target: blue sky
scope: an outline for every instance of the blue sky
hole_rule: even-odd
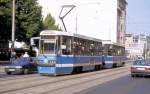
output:
[[[150,0],[127,0],[128,3],[127,8],[127,23],[126,21],[127,25],[127,30],[125,31],[130,32],[131,32],[135,34],[145,34],[150,35]]]

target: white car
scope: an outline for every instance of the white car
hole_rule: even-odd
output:
[[[142,76],[149,75],[150,75],[150,62],[146,62],[145,60],[137,60],[135,61],[134,61],[132,66],[131,67],[131,76],[134,77],[138,75]]]

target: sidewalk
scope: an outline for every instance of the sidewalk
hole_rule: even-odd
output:
[[[0,61],[0,65],[6,64],[10,64],[10,62],[8,61]]]
[[[0,73],[6,72],[4,70],[4,68],[6,66],[0,66]]]

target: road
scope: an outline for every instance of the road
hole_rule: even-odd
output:
[[[100,94],[99,92],[102,92],[101,94],[110,94],[108,93],[103,93],[107,89],[101,89],[102,88],[106,86],[107,87],[108,85],[108,88],[113,87],[111,91],[115,90],[114,92],[115,92],[114,94],[122,94],[124,93],[116,93],[116,92],[116,90],[120,89],[120,92],[123,91],[125,86],[128,87],[128,85],[132,84],[133,81],[133,85],[130,86],[131,88],[136,85],[137,82],[140,81],[139,84],[143,82],[147,83],[148,79],[144,78],[140,79],[141,78],[135,78],[131,79],[129,75],[130,73],[130,65],[126,65],[125,67],[121,67],[112,69],[103,70],[91,72],[88,72],[79,74],[60,76],[56,77],[48,76],[42,76],[38,74],[20,75],[7,75],[3,72],[0,72],[0,94],[79,94],[87,94],[85,93],[92,94],[95,90],[96,88],[97,92],[94,93],[96,94]],[[134,94],[138,94],[136,93],[131,93]],[[122,87],[118,86],[121,85]],[[117,81],[115,80],[116,78],[117,80]],[[102,91],[97,91],[100,90]],[[109,93],[112,94],[114,93]]]
[[[122,77],[106,83],[90,88],[77,93],[75,94],[150,94],[149,89],[150,91],[150,77],[142,78],[144,77],[132,78],[131,79],[130,75],[127,75],[123,77]]]

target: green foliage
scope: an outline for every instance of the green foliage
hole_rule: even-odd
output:
[[[11,38],[10,33],[11,35],[11,10],[12,12],[11,7],[11,0],[0,0],[0,40],[7,40]]]
[[[28,43],[30,38],[31,37],[38,34],[39,32],[40,30],[41,32],[42,26],[42,19],[41,10],[42,8],[38,5],[37,0],[18,0],[16,3],[17,7],[16,5],[16,11],[17,9],[16,14],[16,37],[18,40],[19,41],[24,41]]]
[[[44,25],[44,29],[53,30],[61,30],[59,27],[59,25],[55,25],[55,23],[56,23],[54,18],[52,17],[50,13],[49,13],[45,19],[43,23]]]
[[[31,37],[36,35],[39,34],[39,30],[40,32],[43,26],[42,19],[41,8],[42,10],[41,6],[38,5],[37,0],[16,0],[16,18],[15,22],[16,26],[15,35],[15,39],[17,39],[19,41],[23,41],[27,43],[29,42],[30,38]],[[0,39],[9,40],[11,40],[11,26],[12,20],[11,22],[12,16],[12,0],[0,0]]]

